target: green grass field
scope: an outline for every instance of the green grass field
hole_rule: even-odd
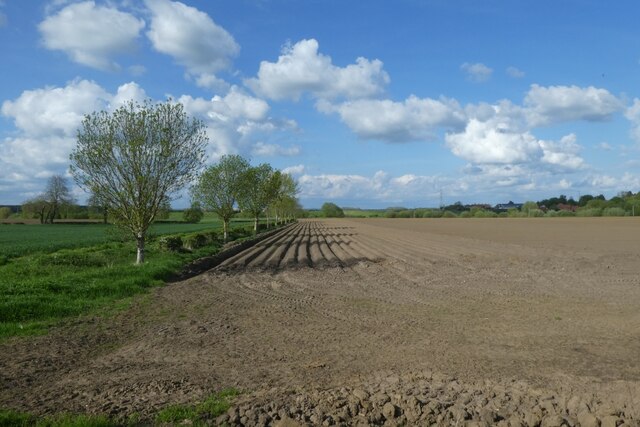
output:
[[[28,225],[22,224],[0,224],[0,257],[12,258],[35,253],[47,253],[62,249],[69,249],[104,244],[104,243],[121,241],[125,235],[111,224],[79,223],[77,224],[58,224],[48,225],[32,224]],[[205,221],[195,224],[168,222],[160,222],[153,224],[149,232],[150,237],[169,234],[197,232],[204,230],[218,230],[222,228],[222,223],[215,217],[209,216]],[[233,221],[231,225],[248,224],[247,220],[238,219]]]
[[[17,335],[26,335],[40,332],[61,319],[113,308],[151,287],[163,284],[168,277],[180,271],[183,266],[192,260],[217,253],[223,244],[218,238],[205,246],[192,251],[184,250],[173,252],[161,249],[154,236],[169,234],[183,234],[201,231],[219,231],[221,227],[219,220],[196,224],[176,223],[164,223],[154,224],[146,249],[146,262],[139,266],[134,265],[136,248],[132,241],[122,241],[114,226],[98,224],[68,225],[0,225],[0,334],[0,338]],[[232,238],[239,238],[251,235],[245,220],[232,222]]]

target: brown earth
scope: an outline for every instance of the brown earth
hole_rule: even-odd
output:
[[[560,218],[556,219],[392,219],[302,221],[228,260],[202,275],[158,289],[116,317],[81,319],[54,329],[45,337],[11,340],[0,345],[0,406],[43,414],[62,411],[100,413],[118,417],[137,411],[147,418],[168,404],[195,402],[216,390],[233,387],[246,391],[229,413],[216,421],[234,424],[413,424],[594,425],[636,425],[640,415],[640,222],[635,218]]]

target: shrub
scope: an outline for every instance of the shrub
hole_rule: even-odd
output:
[[[464,211],[459,214],[459,218],[469,218],[473,217],[473,214],[469,211]]]
[[[559,216],[559,212],[554,210],[550,210],[546,212],[544,216],[547,217],[557,217]]]
[[[175,235],[166,235],[168,236],[163,236],[158,239],[158,243],[161,249],[172,251],[179,251],[183,246],[183,242],[181,236]]]
[[[618,207],[609,207],[611,208],[607,208],[602,211],[602,216],[614,216],[618,217],[626,215],[626,211],[622,208]]]
[[[342,218],[345,216],[344,212],[340,207],[333,203],[327,202],[322,205],[321,210],[323,216],[329,218],[333,217]]]
[[[573,212],[568,210],[559,210],[555,212],[557,212],[557,216],[560,217],[573,217],[577,215]]]
[[[598,208],[581,208],[576,211],[576,216],[581,217],[597,217],[602,216],[602,209]]]
[[[9,218],[10,215],[11,217],[12,212],[10,208],[6,207],[0,207],[0,219],[5,219]]]
[[[204,213],[199,204],[193,203],[191,207],[183,211],[183,220],[188,223],[197,223],[201,221],[204,215]]]
[[[186,236],[183,240],[183,245],[186,249],[193,250],[203,247],[207,244],[207,238],[204,234],[200,233],[194,233]]]
[[[530,209],[528,212],[527,216],[530,217],[542,217],[544,216],[544,212],[542,210],[538,209]]]
[[[442,214],[442,218],[457,218],[456,214],[450,211],[444,211]]]

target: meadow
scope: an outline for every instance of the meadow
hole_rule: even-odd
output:
[[[215,218],[209,218],[204,223],[192,224],[174,222],[156,223],[151,229],[147,249],[147,262],[140,266],[134,265],[135,245],[116,226],[100,224],[8,225],[0,225],[0,295],[4,296],[0,302],[0,338],[11,336],[38,333],[61,319],[125,306],[131,297],[155,286],[161,285],[170,277],[180,271],[183,266],[196,259],[217,253],[223,245],[219,238],[211,239],[202,247],[170,251],[162,248],[158,236],[177,235],[184,237],[206,231],[209,236],[218,234],[222,224]],[[232,222],[232,238],[241,238],[251,235],[244,220]]]

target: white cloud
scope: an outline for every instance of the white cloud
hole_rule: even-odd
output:
[[[117,107],[130,98],[141,100],[146,97],[144,92],[134,81],[120,86],[115,94],[111,94],[94,82],[85,80],[75,80],[62,87],[49,87],[24,91],[17,99],[3,102],[1,110],[2,115],[12,119],[16,128],[15,135],[0,140],[0,168],[2,175],[21,182],[20,187],[23,191],[19,197],[24,198],[29,197],[28,190],[41,191],[43,185],[38,181],[54,174],[65,173],[69,163],[69,155],[76,142],[76,132],[86,114],[102,110],[109,110]],[[0,187],[4,181],[0,178]]]
[[[383,63],[377,59],[372,61],[361,57],[356,59],[356,63],[343,67],[333,66],[331,57],[318,53],[319,44],[314,38],[300,41],[292,46],[285,46],[276,63],[262,61],[256,78],[246,80],[245,84],[259,94],[275,100],[288,99],[298,100],[303,93],[307,92],[318,98],[333,98],[340,97],[355,98],[371,96],[380,93],[389,81],[388,75],[383,69]]]
[[[203,120],[208,127],[207,131],[210,139],[209,154],[214,160],[225,154],[249,153],[256,148],[255,138],[267,136],[275,132],[295,129],[296,125],[294,121],[279,121],[271,119],[268,115],[270,109],[268,104],[263,100],[246,94],[239,88],[235,86],[223,97],[217,95],[209,100],[184,95],[176,100],[183,104],[187,113]],[[286,155],[286,148],[280,147],[276,148],[263,141],[256,149],[261,149],[265,152],[270,150],[271,155]]]
[[[484,122],[472,117],[468,122],[464,132],[460,133],[450,133],[445,136],[447,145],[455,155],[473,163],[488,164],[515,164],[527,162],[542,155],[542,151],[537,139],[528,132],[513,132],[506,124],[499,121]]]
[[[607,90],[591,86],[584,88],[576,86],[555,86],[543,87],[533,83],[524,100],[524,105],[527,110],[529,124],[534,127],[548,125],[576,120],[597,121],[609,120],[612,114],[623,109],[623,103],[609,92]]]
[[[300,175],[304,173],[306,169],[304,165],[300,164],[298,165],[290,166],[283,169],[282,170],[283,173],[294,175]]]
[[[521,70],[513,66],[509,66],[506,70],[507,75],[510,77],[518,79],[519,78],[523,78],[526,74]]]
[[[0,28],[1,28],[7,25],[8,20],[7,19],[6,14],[0,12]]]
[[[569,134],[557,142],[540,140],[533,135],[526,125],[526,111],[508,101],[503,101],[495,105],[480,104],[467,106],[466,110],[469,120],[463,132],[446,134],[445,139],[447,145],[451,150],[453,154],[468,161],[473,165],[507,165],[510,172],[516,171],[518,166],[530,169],[543,168],[557,172],[564,171],[573,171],[584,167],[584,161],[579,155],[580,147],[574,134]]]
[[[251,152],[253,155],[266,157],[285,156],[294,156],[299,155],[301,151],[299,146],[293,145],[294,146],[285,147],[275,144],[269,144],[259,141],[252,146]]]
[[[541,161],[561,170],[575,170],[583,168],[585,164],[584,160],[579,155],[581,148],[577,143],[577,138],[575,134],[570,134],[561,138],[559,142],[549,141],[539,141],[541,147],[544,152]]]
[[[112,57],[122,53],[132,51],[135,47],[135,42],[144,25],[144,21],[137,19],[132,15],[107,6],[97,6],[93,0],[68,5],[53,15],[47,17],[38,26],[44,45],[47,49],[63,51],[75,62],[102,70],[114,70],[120,68],[117,63],[112,61]]]
[[[598,146],[599,148],[605,151],[610,151],[614,150],[614,147],[610,144],[606,142],[602,142],[598,144]]]
[[[161,0],[146,0],[145,3],[151,13],[151,23],[147,35],[153,46],[157,51],[170,55],[180,64],[187,68],[188,74],[196,78],[196,83],[201,86],[218,88],[221,82],[215,75],[219,71],[227,69],[231,66],[232,59],[239,53],[240,48],[232,36],[223,28],[215,23],[209,15],[194,8],[177,1]]]
[[[111,96],[95,82],[84,80],[71,81],[66,87],[47,87],[43,89],[28,90],[23,92],[15,101],[5,101],[2,105],[2,114],[13,119],[16,127],[26,134],[32,137],[45,137],[49,135],[66,136],[74,136],[77,127],[86,113],[106,108]]]
[[[636,142],[640,144],[640,99],[636,98],[631,106],[627,108],[625,112],[625,116],[631,123],[631,128],[630,135]]]
[[[473,63],[473,64],[464,62],[460,67],[466,74],[469,80],[475,82],[484,82],[488,80],[491,76],[493,72],[491,68],[482,63]]]
[[[396,102],[389,100],[376,100],[366,99],[350,101],[334,106],[327,102],[318,102],[318,110],[328,113],[335,112],[339,114],[343,122],[362,139],[374,139],[389,142],[400,142],[432,139],[436,128],[458,128],[463,126],[465,122],[465,113],[457,102],[452,99],[442,98],[438,100],[427,98],[420,98],[412,95],[403,102]]]
[[[147,97],[146,93],[137,83],[133,82],[129,82],[118,87],[117,92],[113,97],[110,104],[110,109],[115,109],[125,104],[126,102],[131,101],[139,103],[143,102]]]

